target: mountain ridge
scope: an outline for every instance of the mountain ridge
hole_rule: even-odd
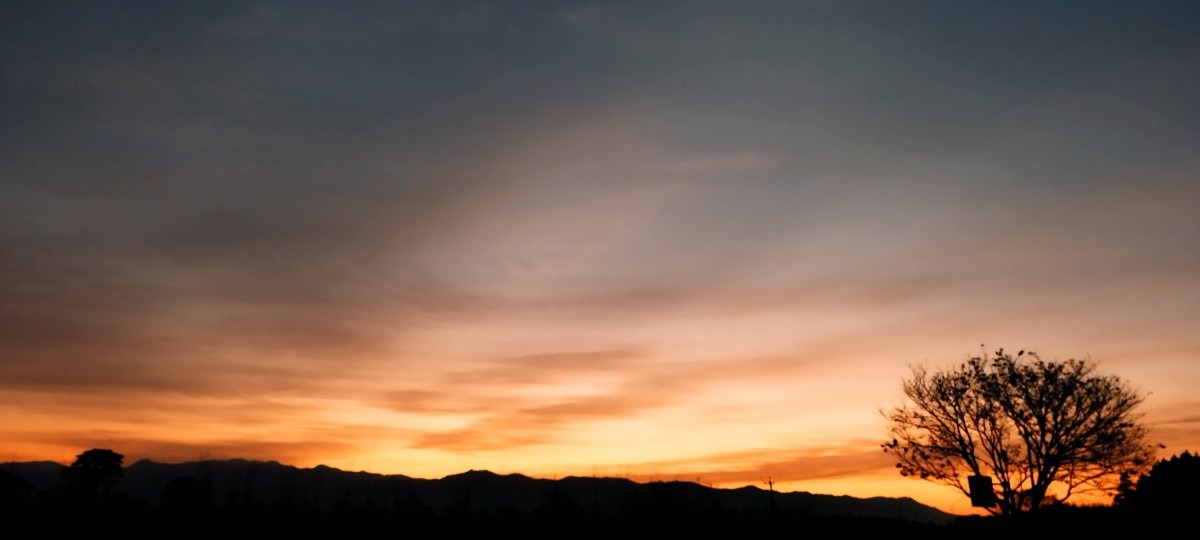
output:
[[[817,516],[867,518],[897,518],[920,523],[948,523],[959,517],[920,503],[909,497],[858,497],[797,492],[775,492],[748,485],[738,488],[715,488],[682,480],[638,482],[626,478],[569,476],[559,479],[534,478],[520,473],[499,474],[488,470],[470,470],[436,479],[416,478],[404,475],[342,470],[322,464],[306,469],[273,461],[235,459],[167,463],[143,459],[123,468],[123,476],[112,485],[112,493],[125,495],[148,504],[159,505],[171,480],[192,479],[205,490],[204,496],[214,505],[287,505],[295,508],[326,511],[338,508],[367,508],[386,511],[468,512],[478,514],[544,511],[550,507],[613,515],[652,508],[708,508],[740,512],[793,512]],[[62,464],[42,461],[0,463],[0,468],[32,484],[35,494],[60,489]]]

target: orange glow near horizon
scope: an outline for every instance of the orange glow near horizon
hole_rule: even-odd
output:
[[[507,357],[499,364],[471,363],[449,368],[422,390],[394,390],[365,378],[348,385],[342,381],[307,396],[221,396],[165,399],[159,392],[147,391],[114,396],[82,393],[69,400],[46,403],[39,392],[8,392],[7,439],[0,461],[52,460],[65,464],[84,448],[105,447],[125,454],[129,464],[142,458],[170,462],[233,458],[276,461],[303,468],[325,465],[345,470],[437,478],[477,468],[550,479],[571,476],[612,476],[639,480],[685,480],[722,488],[763,485],[770,478],[779,491],[805,491],[838,495],[909,497],[954,514],[981,514],[955,489],[899,476],[877,442],[886,427],[879,410],[897,402],[899,381],[908,368],[880,369],[848,357],[807,361],[786,357],[764,357],[731,363],[712,360],[688,363],[655,360],[650,354],[616,350],[582,354]],[[1178,413],[1156,397],[1148,401],[1149,424],[1165,426],[1158,439],[1172,442],[1163,456],[1174,454],[1195,443],[1195,433],[1170,422]],[[841,365],[860,365],[857,379],[846,379]]]

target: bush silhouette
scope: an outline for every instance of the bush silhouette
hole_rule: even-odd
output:
[[[1161,460],[1152,467],[1149,472],[1139,477],[1136,482],[1126,483],[1117,498],[1117,505],[1122,508],[1136,511],[1175,514],[1194,511],[1200,503],[1200,491],[1196,491],[1200,483],[1200,457],[1185,450],[1182,454]]]

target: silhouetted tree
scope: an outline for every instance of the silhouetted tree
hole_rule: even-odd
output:
[[[1116,499],[1117,506],[1124,509],[1168,513],[1193,512],[1200,504],[1200,456],[1186,452],[1158,462],[1145,474],[1122,485]]]
[[[79,454],[71,465],[63,469],[63,476],[68,489],[77,494],[89,496],[93,496],[106,493],[113,482],[122,475],[122,463],[124,456],[109,449],[92,449]]]
[[[913,377],[902,382],[903,390],[910,402],[884,413],[890,423],[891,441],[882,445],[884,451],[894,456],[901,474],[953,486],[971,498],[973,504],[995,514],[1015,514],[1033,510],[1052,500],[1062,502],[1081,491],[1115,492],[1121,478],[1143,471],[1153,460],[1154,448],[1145,442],[1147,433],[1135,411],[1144,398],[1116,376],[1099,376],[1091,362],[1072,359],[1065,362],[1045,362],[1033,353],[1020,352],[1014,357],[1000,349],[991,358],[973,357],[955,369],[930,372],[925,367],[913,367]],[[1062,489],[1052,497],[1049,491],[1052,486]]]

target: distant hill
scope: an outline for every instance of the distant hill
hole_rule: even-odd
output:
[[[681,481],[640,483],[620,478],[569,477],[557,480],[537,479],[517,474],[502,475],[475,470],[438,479],[421,479],[404,476],[345,471],[323,466],[308,469],[270,462],[234,459],[198,461],[172,464],[143,460],[128,466],[112,490],[151,505],[159,505],[171,480],[187,478],[190,485],[203,486],[204,496],[215,506],[244,505],[286,505],[292,508],[325,511],[358,507],[384,511],[411,511],[418,509],[434,513],[465,512],[484,515],[500,512],[574,511],[605,515],[627,515],[645,509],[660,512],[672,506],[694,510],[708,508],[747,513],[789,512],[824,517],[830,516],[901,519],[920,523],[941,524],[951,522],[957,517],[907,498],[863,498],[813,494],[805,492],[774,493],[751,486],[735,489],[718,489]],[[0,463],[0,469],[33,485],[34,493],[51,491],[60,486],[62,465],[50,462]]]

